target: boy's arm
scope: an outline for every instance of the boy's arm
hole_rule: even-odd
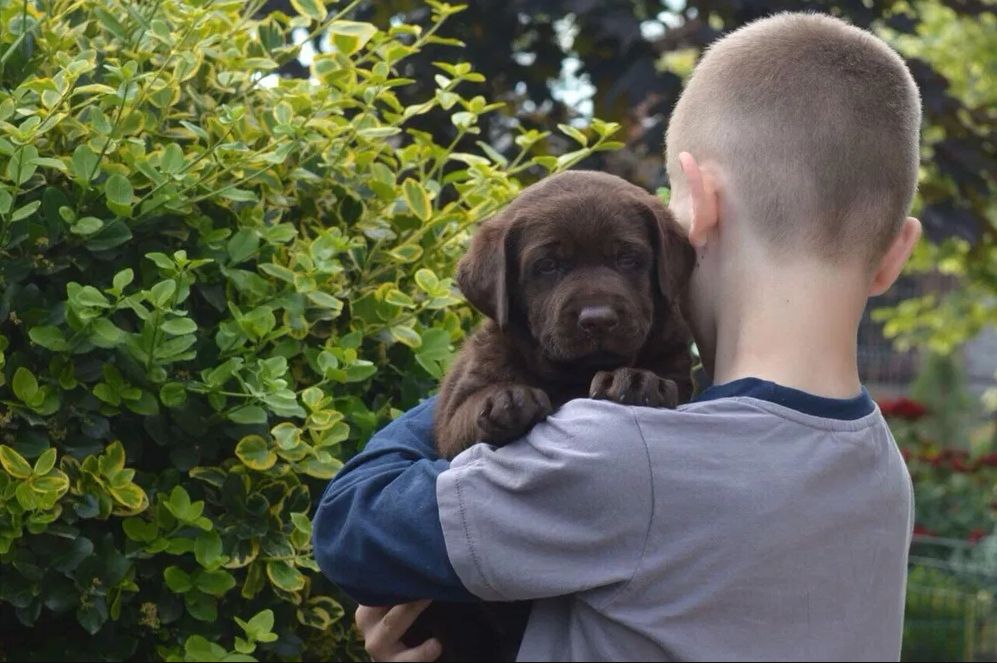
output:
[[[436,458],[432,445],[432,399],[399,418],[375,436],[365,449],[331,482],[314,518],[315,555],[323,572],[360,603],[382,605],[428,598],[439,600],[518,600],[557,596],[620,583],[632,577],[642,553],[652,513],[650,470],[647,451],[633,416],[627,408],[601,401],[572,401],[521,439],[499,449],[479,443],[449,463]]]
[[[653,496],[649,453],[631,409],[604,401],[580,399],[568,403],[523,438],[501,448],[478,443],[457,457],[437,481],[437,496],[447,552],[459,578],[473,594],[484,599],[506,601],[546,598],[613,586],[621,589],[633,577],[644,551],[653,515]]]
[[[316,511],[313,524],[313,540],[316,559],[323,573],[355,600],[364,605],[390,605],[428,598],[451,601],[471,601],[476,599],[462,585],[448,558],[440,523],[436,494],[437,477],[450,463],[437,457],[433,444],[432,421],[435,398],[431,398],[396,419],[373,437],[363,451],[346,464],[327,488]]]

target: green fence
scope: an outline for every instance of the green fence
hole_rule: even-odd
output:
[[[931,537],[915,537],[911,552],[902,661],[997,661],[997,537],[991,536],[977,543]]]

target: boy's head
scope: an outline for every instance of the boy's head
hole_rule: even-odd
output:
[[[919,91],[902,59],[874,35],[825,15],[781,14],[749,24],[712,44],[696,67],[672,115],[667,136],[667,166],[672,188],[670,207],[697,250],[697,262],[690,281],[688,316],[709,373],[714,357],[727,357],[741,343],[730,334],[747,334],[757,342],[761,330],[799,330],[806,319],[836,320],[835,332],[825,342],[855,340],[855,332],[868,296],[883,293],[896,279],[920,234],[920,222],[907,216],[918,177],[920,106]]]
[[[714,43],[701,59],[672,114],[667,136],[667,167],[674,194],[680,199],[688,184],[679,157],[682,152],[690,152],[700,167],[711,166],[720,171],[730,207],[751,226],[750,231],[776,257],[803,253],[839,265],[858,259],[873,267],[884,254],[900,230],[910,206],[918,175],[920,100],[916,85],[901,58],[876,36],[830,17],[816,14],[784,13],[751,23]]]

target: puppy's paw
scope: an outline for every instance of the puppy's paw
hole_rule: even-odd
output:
[[[678,388],[676,382],[661,377],[650,370],[626,367],[610,371],[600,371],[594,376],[590,389],[590,398],[610,400],[622,404],[674,408],[678,403]]]
[[[518,438],[530,430],[534,425],[547,417],[553,409],[546,393],[539,389],[523,385],[498,386],[486,397],[477,419],[477,426],[481,440],[495,444],[503,444]]]

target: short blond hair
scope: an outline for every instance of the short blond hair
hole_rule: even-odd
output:
[[[713,161],[721,168],[739,206],[768,246],[780,253],[805,246],[814,255],[836,263],[858,255],[875,262],[887,249],[909,211],[918,178],[919,158],[920,94],[900,55],[875,36],[835,18],[818,14],[783,13],[748,24],[712,44],[697,65],[671,116],[666,143],[667,168],[673,187],[682,188],[678,154],[688,150],[700,164]]]

